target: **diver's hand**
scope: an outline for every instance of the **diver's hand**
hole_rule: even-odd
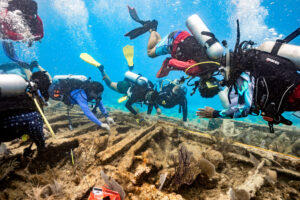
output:
[[[213,118],[213,115],[214,109],[210,107],[205,107],[205,109],[200,109],[202,108],[198,109],[198,112],[197,110],[196,115],[200,117],[201,118]]]
[[[110,128],[108,124],[104,123],[102,123],[101,126],[101,128],[106,129],[104,130],[110,131]]]
[[[184,121],[186,122],[183,122],[183,126],[186,128],[190,127],[189,126],[188,122]]]
[[[115,123],[113,119],[114,118],[108,117],[107,116],[106,121],[108,124],[114,124]]]
[[[139,125],[140,124],[146,120],[143,118],[139,118],[141,119],[136,119],[136,121]]]

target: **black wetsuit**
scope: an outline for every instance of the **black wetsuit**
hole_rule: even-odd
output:
[[[187,121],[187,112],[188,114],[187,107],[187,100],[185,96],[185,93],[183,92],[179,95],[174,94],[172,91],[172,90],[175,85],[174,84],[170,84],[164,87],[163,88],[161,92],[159,92],[159,95],[157,99],[157,103],[162,106],[166,108],[172,108],[177,105],[181,106],[180,107],[180,112],[182,109],[183,117],[183,121]]]
[[[131,95],[126,103],[126,107],[132,114],[136,115],[138,113],[133,109],[132,104],[137,103],[144,103],[148,104],[148,109],[147,114],[151,114],[154,105],[156,109],[157,107],[158,109],[158,105],[157,104],[153,104],[146,101],[146,95],[148,92],[153,90],[153,85],[150,81],[149,84],[150,87],[146,87],[140,86],[136,84],[131,87],[130,90]]]
[[[45,140],[43,130],[43,120],[41,116],[38,112],[32,99],[31,99],[26,95],[10,98],[1,98],[0,103],[1,107],[0,112],[0,142],[7,142],[15,139],[20,137],[24,134],[28,134],[33,141],[36,145],[38,150],[42,150],[45,146]]]

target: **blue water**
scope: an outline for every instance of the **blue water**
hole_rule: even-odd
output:
[[[250,0],[228,0],[224,1],[206,0],[129,0],[37,0],[39,7],[39,13],[44,23],[45,35],[41,43],[35,43],[33,47],[29,49],[20,43],[17,48],[19,57],[27,61],[38,60],[41,66],[48,70],[52,75],[63,74],[82,74],[102,82],[99,71],[94,67],[86,63],[79,58],[80,53],[87,52],[104,65],[112,80],[118,81],[123,79],[123,75],[127,69],[127,65],[121,49],[128,44],[133,45],[135,52],[134,60],[135,66],[135,72],[142,74],[154,82],[158,81],[155,76],[165,56],[152,59],[147,56],[146,51],[149,33],[143,35],[134,40],[127,39],[123,35],[139,25],[130,18],[126,5],[135,7],[141,19],[158,19],[158,31],[162,37],[172,31],[180,29],[186,30],[185,21],[190,15],[197,13],[220,41],[225,39],[229,42],[230,48],[233,48],[236,37],[235,19],[239,18],[241,26],[241,39],[250,39],[259,44],[266,40],[275,40],[279,38],[283,38],[300,26],[300,0],[276,0],[272,1]],[[207,99],[201,98],[198,92],[193,97],[188,96],[189,108],[189,119],[195,118],[195,111],[205,106],[210,106],[221,110],[221,105],[218,98]],[[124,104],[118,104],[117,99],[122,96],[114,92],[106,87],[103,98],[105,104],[119,108],[124,110]],[[180,117],[177,113],[178,107],[171,110],[163,110],[165,114]],[[168,78],[172,79],[180,77],[183,73],[171,72]],[[2,63],[10,61],[0,52],[0,58]],[[251,117],[246,119],[261,123],[261,118]],[[300,126],[299,119],[289,116],[290,119]],[[298,37],[292,44],[300,45],[300,37]]]

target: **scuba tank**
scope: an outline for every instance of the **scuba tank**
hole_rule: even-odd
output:
[[[190,31],[202,47],[203,46],[206,50],[206,52],[209,57],[213,59],[217,59],[221,57],[223,53],[223,48],[219,42],[215,37],[213,33],[211,33],[207,27],[197,14],[195,14],[191,16],[186,20],[186,25]]]
[[[271,41],[267,41],[260,45],[257,49],[263,51],[270,53],[273,55],[278,55],[282,57],[286,58],[293,62],[297,67],[298,70],[300,70],[300,46],[293,45],[288,43],[300,35],[300,28],[297,28],[297,29],[282,40],[279,39],[275,42]]]
[[[87,81],[88,79],[86,76],[82,75],[74,75],[68,74],[70,75],[57,75],[53,77],[53,81],[56,82],[58,82],[60,80],[73,79],[83,81]]]
[[[300,71],[300,46],[289,44],[283,43],[280,47],[277,54],[278,55],[282,57],[286,58],[293,62],[298,68]],[[270,53],[271,53],[276,43],[277,42],[271,41],[266,41],[256,49]]]
[[[125,78],[128,80],[141,86],[147,86],[148,84],[148,79],[138,74],[136,74],[130,71],[127,71],[125,74]]]
[[[22,95],[26,93],[26,90],[30,84],[30,82],[28,82],[23,78],[19,75],[13,74],[0,74],[0,97],[10,97]]]

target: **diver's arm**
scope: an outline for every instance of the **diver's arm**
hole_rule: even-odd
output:
[[[216,109],[213,113],[213,117],[224,118],[238,118],[245,117],[249,114],[253,98],[253,91],[250,90],[249,87],[251,79],[247,80],[241,78],[237,83],[238,97],[238,101],[237,105],[230,106],[229,108],[221,111],[216,111]]]
[[[183,111],[183,121],[186,122],[187,121],[188,109],[187,104],[187,100],[185,96],[184,98],[181,103],[181,104]]]
[[[105,117],[106,118],[110,115],[108,113],[104,106],[102,101],[100,101],[99,104],[99,108],[102,113]]]
[[[78,93],[76,89],[75,91],[72,91],[71,94],[72,99],[79,105],[81,109],[88,118],[90,120],[100,126],[102,125],[102,122],[98,120],[96,116],[92,113],[88,106],[87,98],[86,93],[82,90],[79,92]]]
[[[132,104],[135,103],[134,99],[131,97],[126,103],[125,105],[128,110],[133,114],[135,115],[138,113],[133,109]]]

